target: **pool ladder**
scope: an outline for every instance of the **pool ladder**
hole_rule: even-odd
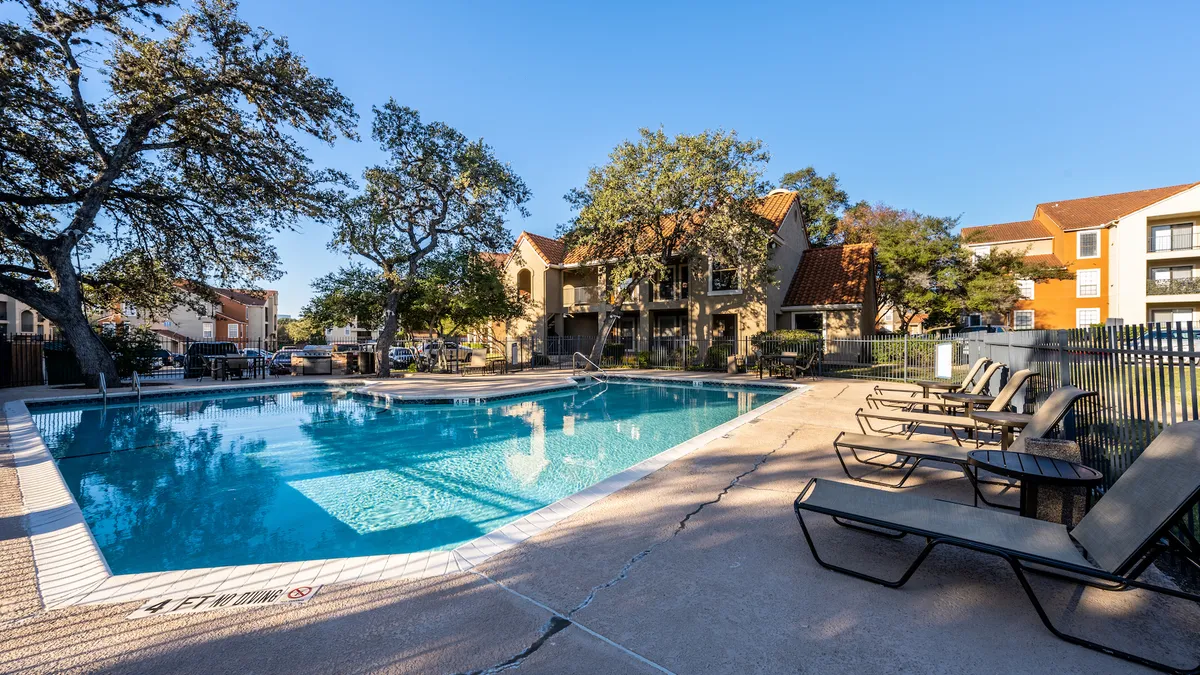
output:
[[[98,387],[99,393],[101,394],[104,406],[107,407],[107,397],[108,393],[105,374],[103,372],[99,374]]]
[[[584,362],[592,367],[594,371],[583,371],[596,380],[607,384],[608,378],[608,373],[582,353],[577,351],[572,356],[572,377],[577,371],[578,359],[582,359]],[[595,374],[598,373],[603,376],[603,379]]]
[[[142,394],[142,386],[140,377],[137,371],[133,371],[131,378],[131,388],[135,390],[137,394],[137,399],[140,406]]]

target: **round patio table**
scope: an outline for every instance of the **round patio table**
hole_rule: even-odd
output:
[[[1074,488],[1089,488],[1099,485],[1103,479],[1103,474],[1082,464],[1054,458],[1001,450],[976,450],[968,453],[968,463],[973,469],[977,483],[979,469],[1003,476],[1020,479],[1020,516],[1036,517],[1039,486],[1046,485]],[[1087,508],[1090,508],[1091,492],[1090,488],[1087,492]]]
[[[1022,429],[1032,421],[1033,415],[1021,413],[1002,411],[995,412],[989,411],[976,411],[968,409],[967,413],[971,418],[991,426],[1001,427],[1001,450],[1007,450],[1011,445],[1014,429]]]

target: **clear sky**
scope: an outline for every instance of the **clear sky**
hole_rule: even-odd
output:
[[[242,0],[245,19],[287,36],[317,74],[332,78],[360,111],[364,142],[312,147],[314,160],[358,175],[382,155],[369,138],[371,107],[392,98],[487,142],[523,177],[533,192],[529,218],[513,220],[511,230],[550,234],[571,215],[562,197],[620,141],[645,125],[676,133],[720,127],[763,140],[771,153],[769,179],[807,165],[838,174],[853,200],[866,199],[940,215],[961,216],[964,226],[1027,219],[1038,202],[1200,181],[1200,51],[1197,47],[1200,3],[1079,2],[805,3],[693,2],[402,3],[382,1]],[[309,296],[309,280],[346,262],[324,248],[330,234],[324,226],[306,223],[301,232],[277,237],[287,275],[267,285],[281,291],[281,311],[295,315]]]

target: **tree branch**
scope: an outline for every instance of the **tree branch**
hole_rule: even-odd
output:
[[[50,279],[51,275],[48,271],[14,264],[0,264],[0,274],[22,274],[40,279]]]

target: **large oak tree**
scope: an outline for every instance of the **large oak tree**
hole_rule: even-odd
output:
[[[770,186],[761,177],[769,157],[759,140],[741,140],[736,132],[712,131],[668,137],[663,130],[640,129],[638,140],[621,142],[610,154],[608,164],[589,170],[585,185],[570,192],[565,198],[578,213],[561,231],[569,248],[583,252],[579,257],[589,262],[610,261],[607,274],[620,282],[611,284],[613,291],[607,299],[606,318],[589,358],[596,363],[600,362],[605,340],[620,317],[620,308],[643,281],[660,280],[672,260],[709,259],[736,265],[743,284],[766,284],[771,277],[769,244],[774,225],[754,210]]]
[[[276,274],[276,257],[268,235],[301,217],[325,215],[343,175],[312,170],[308,157],[292,135],[295,131],[331,143],[340,135],[354,137],[356,120],[351,103],[327,80],[313,75],[285,39],[240,21],[234,0],[199,0],[182,7],[172,0],[22,0],[25,20],[0,23],[0,274],[0,291],[31,305],[56,324],[73,346],[85,374],[116,374],[114,363],[85,317],[85,284],[106,298],[118,294],[140,305],[168,305],[180,299],[175,282],[249,283]]]
[[[372,136],[388,154],[388,162],[365,170],[365,191],[345,202],[330,248],[360,256],[377,266],[387,290],[377,343],[379,376],[390,375],[389,351],[398,329],[402,298],[416,281],[422,261],[440,250],[456,247],[476,252],[508,249],[512,238],[504,223],[510,209],[527,216],[524,205],[531,197],[530,191],[509,165],[497,159],[491,147],[480,140],[468,140],[461,132],[441,122],[423,123],[417,111],[391,101],[375,111]]]

